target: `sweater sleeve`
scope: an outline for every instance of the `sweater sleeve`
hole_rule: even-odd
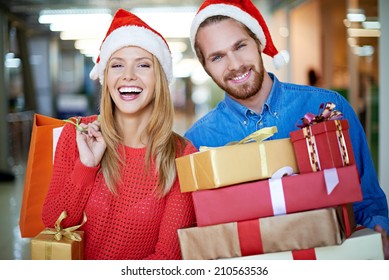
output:
[[[186,227],[193,225],[195,222],[195,216],[193,203],[191,193],[181,193],[178,177],[177,176],[172,188],[166,198],[166,205],[163,219],[161,223],[158,241],[155,250],[154,254],[149,255],[146,259],[152,260],[158,259],[162,260],[175,259],[182,259],[177,230]],[[195,147],[192,144],[188,143],[184,151],[184,155],[193,153],[197,151]]]
[[[99,168],[99,166],[92,168],[83,165],[80,161],[76,141],[76,131],[74,126],[70,124],[66,124],[63,129],[57,144],[54,161],[52,177],[44,203],[42,213],[42,220],[46,227],[53,227],[55,223],[62,211],[66,211],[68,216],[61,224],[63,227],[67,227],[77,225],[81,223],[83,216],[83,212],[89,196],[94,184]]]

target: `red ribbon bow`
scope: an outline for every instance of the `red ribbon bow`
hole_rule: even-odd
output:
[[[342,119],[343,115],[340,111],[333,109],[337,106],[334,103],[328,102],[326,104],[322,103],[320,106],[320,110],[323,110],[317,115],[312,114],[314,113],[309,113],[305,114],[303,118],[300,120],[302,120],[302,124],[297,124],[297,127],[302,128],[322,122],[330,120],[337,120]]]

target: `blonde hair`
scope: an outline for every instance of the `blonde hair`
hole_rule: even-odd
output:
[[[260,50],[261,43],[260,42],[256,35],[245,25],[241,22],[235,19],[228,16],[220,15],[214,15],[216,16],[211,16],[205,19],[199,26],[198,30],[203,27],[218,23],[225,20],[231,19],[239,23],[240,23],[243,28],[247,32],[249,36],[255,40]],[[200,47],[197,41],[197,33],[195,37],[194,47],[195,53],[198,58],[199,62],[205,67],[205,59]],[[207,69],[204,70],[207,71]]]
[[[169,191],[176,178],[176,170],[175,163],[176,153],[181,154],[185,144],[185,140],[179,135],[173,132],[174,106],[171,98],[170,91],[166,76],[157,58],[153,54],[154,72],[156,79],[154,105],[150,121],[144,132],[148,135],[148,141],[146,149],[145,163],[146,171],[150,172],[150,165],[155,164],[155,175],[158,175],[156,190],[157,195],[164,197]],[[112,193],[116,193],[116,187],[121,181],[120,167],[125,163],[125,153],[119,150],[123,141],[122,135],[116,122],[114,116],[115,105],[110,95],[107,84],[103,83],[100,107],[100,120],[101,130],[107,146],[107,148],[101,162],[101,169],[107,185]],[[107,67],[104,74],[104,81],[107,81]]]

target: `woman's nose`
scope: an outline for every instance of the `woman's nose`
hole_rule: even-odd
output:
[[[135,80],[137,78],[136,74],[134,70],[130,68],[126,68],[128,69],[125,69],[123,76],[124,76],[123,78],[127,80]]]

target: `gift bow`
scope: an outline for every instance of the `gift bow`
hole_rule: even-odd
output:
[[[62,228],[61,225],[62,220],[66,218],[68,216],[67,215],[66,211],[63,211],[60,216],[57,220],[54,226],[54,228],[49,228],[42,231],[42,234],[49,234],[54,235],[54,237],[57,241],[61,240],[63,236],[72,240],[77,241],[81,241],[82,239],[80,235],[77,233],[73,231],[75,231],[79,228],[84,225],[87,220],[87,218],[85,212],[83,214],[83,219],[82,224],[71,227],[66,228]]]
[[[277,127],[275,126],[271,127],[266,127],[256,131],[245,138],[238,142],[238,144],[243,144],[251,142],[261,142],[266,139],[272,136],[276,133],[278,132]]]
[[[226,146],[238,144],[244,144],[252,142],[256,142],[259,143],[268,138],[272,136],[276,133],[278,132],[277,128],[278,127],[275,126],[271,127],[266,127],[256,131],[243,139],[239,141],[227,143]],[[199,151],[204,151],[210,149],[211,147],[204,146],[200,146]]]
[[[343,115],[340,111],[333,109],[337,106],[334,103],[328,102],[326,104],[322,103],[319,108],[323,111],[317,115],[312,114],[314,113],[309,113],[305,114],[303,118],[300,120],[302,120],[302,124],[297,125],[297,127],[302,128],[315,124],[325,121],[332,120],[337,120],[342,119]]]

